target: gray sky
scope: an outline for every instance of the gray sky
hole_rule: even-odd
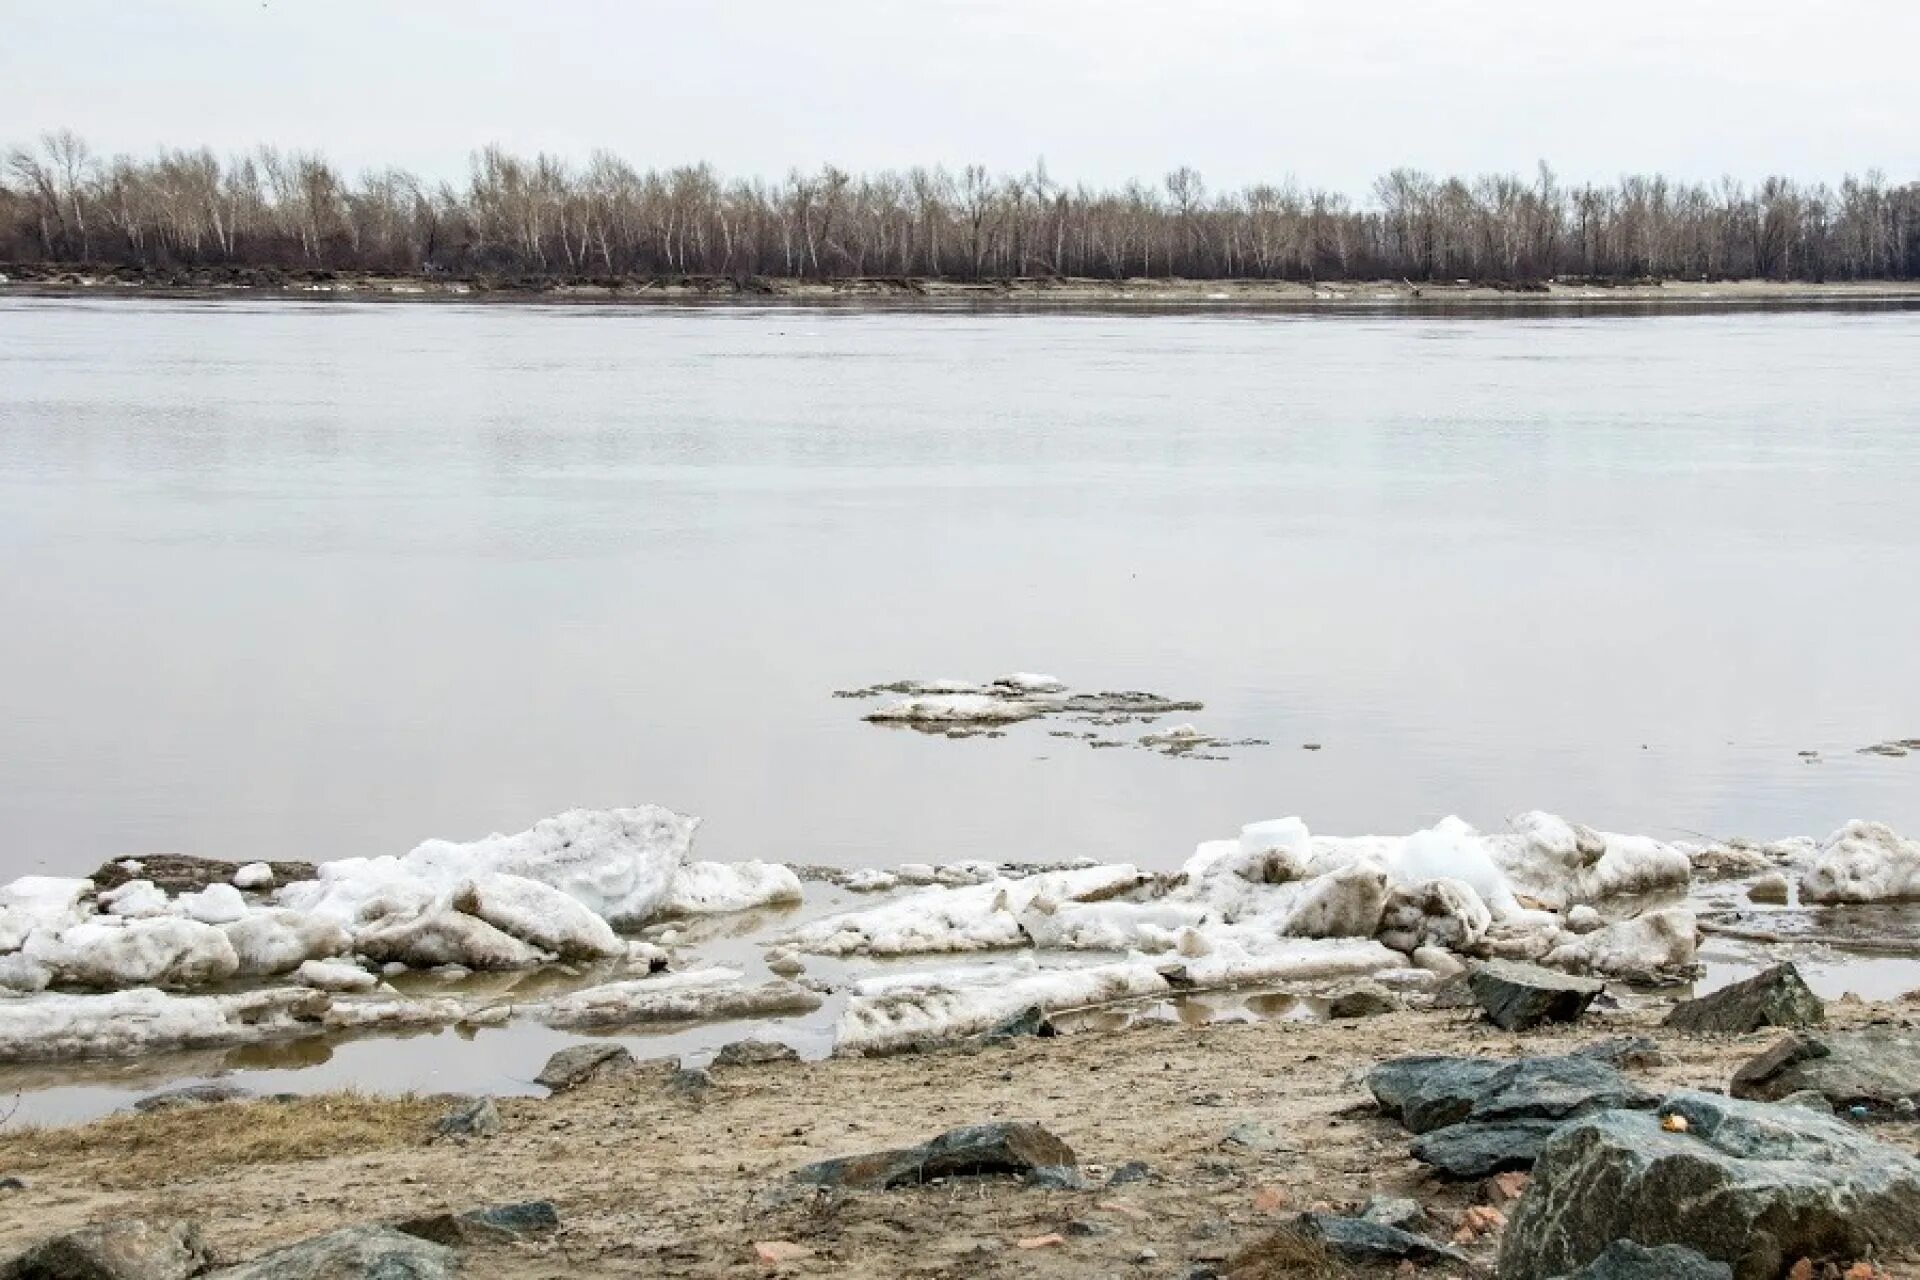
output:
[[[1908,0],[1621,0],[1576,4],[1561,0],[1177,0],[633,0],[170,0],[8,0],[0,49],[0,141],[69,125],[106,152],[203,143],[225,152],[263,141],[324,150],[350,170],[394,162],[435,176],[460,177],[472,150],[488,141],[582,158],[603,145],[646,167],[706,158],[730,176],[774,175],[827,160],[854,170],[932,162],[1021,169],[1043,155],[1056,178],[1108,184],[1192,163],[1214,188],[1290,176],[1359,195],[1379,172],[1403,163],[1448,173],[1530,169],[1542,157],[1575,181],[1654,169],[1689,177],[1788,175],[1823,180],[1877,166],[1899,181],[1920,178],[1920,5]]]

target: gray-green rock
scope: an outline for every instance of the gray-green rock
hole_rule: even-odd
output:
[[[1417,1263],[1466,1262],[1468,1258],[1458,1250],[1425,1237],[1371,1220],[1318,1213],[1305,1213],[1295,1221],[1295,1230],[1304,1237],[1321,1241],[1330,1252],[1347,1261],[1369,1263],[1409,1260]]]
[[[1678,1003],[1669,1013],[1662,1025],[1685,1032],[1743,1034],[1765,1027],[1796,1027],[1824,1022],[1824,1006],[1800,976],[1796,967],[1789,961],[1699,998]]]
[[[240,1266],[211,1273],[210,1280],[453,1280],[459,1273],[458,1255],[450,1248],[383,1226],[357,1226],[336,1231],[274,1251]]]
[[[1602,981],[1574,976],[1523,962],[1495,960],[1476,966],[1466,979],[1475,999],[1493,1023],[1507,1031],[1526,1030],[1547,1021],[1571,1022],[1577,1019],[1605,986]]]
[[[202,1274],[209,1262],[207,1247],[196,1224],[179,1219],[119,1219],[85,1227],[39,1242],[0,1268],[0,1276],[7,1280],[181,1280]]]
[[[1726,1263],[1709,1259],[1691,1249],[1671,1244],[1650,1248],[1627,1239],[1613,1243],[1589,1264],[1559,1280],[1733,1280],[1733,1271]]]
[[[534,1080],[555,1094],[577,1086],[601,1074],[634,1066],[633,1055],[624,1046],[613,1043],[586,1043],[568,1047],[553,1054]]]
[[[1018,1175],[1046,1185],[1073,1185],[1080,1181],[1077,1158],[1069,1145],[1039,1125],[1025,1122],[1000,1122],[953,1129],[919,1146],[822,1161],[798,1169],[793,1176],[802,1183],[858,1189],[885,1189],[928,1182],[937,1179],[967,1176]]]
[[[1872,1114],[1888,1116],[1908,1114],[1901,1102],[1920,1102],[1920,1030],[1891,1027],[1872,1027],[1857,1031],[1785,1037],[1737,1070],[1729,1088],[1734,1097],[1774,1100],[1809,1090],[1820,1093],[1838,1110],[1862,1105]]]
[[[1665,1098],[1655,1112],[1607,1111],[1570,1120],[1545,1144],[1526,1192],[1512,1216],[1498,1261],[1501,1280],[1539,1280],[1566,1275],[1597,1259],[1618,1239],[1646,1245],[1681,1244],[1730,1265],[1736,1280],[1774,1280],[1799,1256],[1858,1258],[1920,1241],[1920,1161],[1815,1112],[1683,1091]],[[1669,1114],[1685,1119],[1685,1129],[1668,1132],[1661,1122]]]

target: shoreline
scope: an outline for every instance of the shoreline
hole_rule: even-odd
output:
[[[0,270],[0,297],[326,300],[544,304],[887,305],[909,310],[963,308],[1214,311],[1525,311],[1687,308],[1708,311],[1760,307],[1889,306],[1920,305],[1920,281],[1805,282],[1768,280],[1575,282],[1515,285],[1468,282],[1345,281],[1310,284],[1271,280],[1056,279],[1028,278],[974,282],[934,279],[875,277],[833,280],[697,277],[573,281],[237,269],[154,278],[144,274],[13,267]]]
[[[1733,1070],[1779,1038],[1772,1028],[1740,1035],[1690,1035],[1657,1025],[1665,1004],[1590,1011],[1578,1022],[1515,1034],[1498,1031],[1467,1010],[1402,1011],[1331,1023],[1163,1024],[943,1048],[926,1054],[719,1066],[691,1085],[668,1061],[614,1070],[546,1099],[500,1098],[497,1135],[436,1140],[432,1124],[455,1100],[321,1095],[298,1101],[240,1101],[109,1119],[79,1128],[0,1132],[0,1167],[26,1184],[0,1198],[0,1252],[94,1221],[131,1216],[195,1219],[220,1258],[230,1262],[344,1227],[537,1199],[552,1202],[562,1225],[550,1234],[463,1246],[468,1273],[498,1277],[831,1274],[844,1277],[1133,1274],[1187,1276],[1197,1267],[1231,1275],[1230,1260],[1316,1204],[1347,1213],[1372,1194],[1413,1198],[1444,1241],[1488,1195],[1487,1183],[1444,1179],[1408,1154],[1410,1135],[1377,1110],[1361,1076],[1376,1063],[1416,1052],[1507,1058],[1569,1052],[1618,1036],[1653,1036],[1659,1054],[1628,1073],[1654,1091],[1725,1088]],[[1003,1177],[851,1194],[793,1193],[792,1171],[810,1162],[922,1141],[957,1126],[1003,1120],[1035,1120],[1071,1144],[1094,1190],[1037,1190]],[[1830,1002],[1829,1030],[1913,1020],[1920,1002]],[[1461,1244],[1472,1266],[1423,1269],[1422,1274],[1486,1274],[1500,1242],[1497,1230]],[[1905,1152],[1920,1149],[1920,1129],[1894,1122],[1873,1126],[1872,1136]],[[1920,1277],[1920,1255],[1878,1258],[1880,1277]],[[773,1240],[805,1251],[779,1266],[756,1261],[755,1244]],[[1143,1161],[1151,1172],[1123,1187],[1102,1184],[1128,1161]],[[1254,1142],[1227,1136],[1251,1124]]]

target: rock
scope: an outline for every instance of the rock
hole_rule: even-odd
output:
[[[1668,1060],[1656,1041],[1647,1036],[1623,1036],[1609,1039],[1573,1050],[1572,1056],[1592,1058],[1620,1068],[1646,1068],[1664,1065]]]
[[[1779,1105],[1802,1107],[1822,1114],[1833,1115],[1835,1110],[1833,1104],[1822,1094],[1816,1090],[1806,1089],[1789,1094],[1777,1100]]]
[[[1309,1212],[1296,1219],[1295,1229],[1300,1235],[1322,1242],[1332,1254],[1348,1261],[1366,1263],[1407,1260],[1417,1263],[1465,1263],[1467,1257],[1457,1250],[1433,1240],[1381,1223],[1364,1219]]]
[[[1677,1003],[1662,1024],[1689,1033],[1717,1032],[1744,1034],[1765,1027],[1791,1027],[1824,1022],[1824,1006],[1801,977],[1791,962],[1780,964],[1700,998]]]
[[[1065,1174],[1078,1183],[1077,1157],[1066,1143],[1037,1124],[1026,1122],[997,1122],[954,1129],[918,1146],[823,1161],[800,1168],[793,1176],[802,1183],[857,1189],[886,1189],[953,1177],[1004,1175],[1032,1177],[1050,1172],[1057,1179]]]
[[[1729,1263],[1738,1280],[1774,1280],[1796,1256],[1859,1258],[1920,1241],[1920,1160],[1867,1138],[1838,1120],[1806,1111],[1683,1091],[1662,1100],[1657,1113],[1610,1110],[1573,1119],[1551,1137],[1534,1166],[1533,1183],[1514,1214],[1498,1260],[1501,1280],[1544,1280],[1569,1273],[1597,1258],[1617,1239],[1653,1245],[1683,1242],[1705,1256]],[[1683,1131],[1671,1132],[1661,1122],[1674,1115],[1687,1122]]]
[[[984,1037],[990,1041],[1000,1041],[1025,1037],[1055,1037],[1059,1032],[1042,1006],[1033,1005],[1005,1020],[988,1031]]]
[[[1652,1107],[1658,1099],[1606,1063],[1591,1057],[1572,1055],[1503,1061],[1471,1058],[1419,1056],[1389,1060],[1370,1071],[1365,1081],[1384,1110],[1417,1134],[1460,1123],[1540,1119],[1560,1120],[1581,1112],[1609,1108],[1643,1109]]]
[[[1672,1243],[1650,1248],[1628,1240],[1620,1240],[1612,1243],[1590,1263],[1557,1280],[1733,1280],[1733,1271],[1726,1263],[1709,1259],[1689,1248]]]
[[[408,1235],[448,1246],[498,1243],[558,1228],[560,1219],[553,1205],[546,1201],[529,1201],[483,1208],[456,1215],[448,1213],[423,1216],[396,1223],[395,1229]]]
[[[455,1280],[459,1273],[458,1255],[448,1247],[384,1226],[358,1226],[342,1229],[268,1253],[240,1266],[210,1273],[210,1280],[427,1280]]]
[[[3,1280],[185,1280],[206,1270],[211,1260],[197,1225],[183,1220],[126,1218],[94,1224],[39,1242],[0,1268]]]
[[[253,1091],[234,1084],[219,1082],[209,1082],[161,1092],[138,1099],[131,1105],[136,1112],[152,1113],[205,1106],[254,1097]]]
[[[753,1248],[756,1260],[766,1265],[775,1266],[785,1263],[803,1261],[814,1257],[814,1250],[795,1242],[780,1240],[754,1242]]]
[[[478,1137],[491,1137],[500,1133],[502,1122],[497,1106],[491,1097],[482,1097],[469,1100],[450,1111],[436,1122],[435,1133],[441,1136]]]
[[[1498,1209],[1488,1205],[1474,1205],[1464,1210],[1452,1238],[1454,1244],[1472,1243],[1504,1229],[1507,1221],[1505,1214]]]
[[[754,1039],[730,1042],[717,1052],[712,1062],[713,1066],[733,1067],[799,1061],[799,1054],[795,1049],[784,1043]]]
[[[708,1070],[678,1064],[667,1081],[667,1092],[684,1097],[697,1097],[711,1090],[715,1085]]]
[[[1427,1214],[1418,1202],[1410,1198],[1375,1195],[1369,1198],[1362,1207],[1359,1216],[1363,1220],[1409,1232],[1416,1231],[1427,1224]]]
[[[1266,1151],[1275,1149],[1279,1144],[1278,1139],[1268,1127],[1253,1121],[1244,1121],[1231,1126],[1221,1141],[1222,1146],[1239,1148],[1249,1151]]]
[[[554,1053],[534,1080],[554,1093],[564,1092],[606,1072],[629,1069],[635,1065],[631,1052],[621,1045],[608,1043],[590,1044],[572,1046]]]
[[[1511,1171],[1492,1176],[1482,1185],[1482,1195],[1486,1202],[1495,1206],[1506,1206],[1520,1199],[1530,1182],[1530,1177],[1523,1172]]]
[[[1375,984],[1362,984],[1335,993],[1328,999],[1328,1016],[1335,1019],[1355,1019],[1375,1016],[1399,1011],[1402,1007],[1400,1001],[1390,992]]]
[[[1837,1109],[1864,1105],[1870,1113],[1898,1112],[1901,1101],[1920,1102],[1920,1030],[1891,1027],[1871,1027],[1856,1031],[1826,1033],[1819,1037],[1787,1036],[1735,1071],[1729,1091],[1737,1098],[1773,1100],[1804,1091],[1816,1091]]]
[[[1610,1108],[1640,1109],[1652,1107],[1658,1099],[1606,1063],[1591,1057],[1573,1055],[1502,1062],[1467,1058],[1419,1057],[1391,1060],[1370,1071],[1366,1082],[1384,1110],[1420,1136],[1411,1148],[1415,1157],[1456,1178],[1480,1178],[1503,1171],[1530,1167],[1547,1139],[1569,1117]]]
[[[1505,1031],[1526,1030],[1545,1021],[1575,1021],[1605,986],[1601,981],[1567,975],[1522,962],[1494,960],[1477,966],[1468,977],[1470,989],[1490,1020]]]
[[[1786,876],[1778,872],[1770,872],[1756,881],[1748,888],[1747,895],[1750,900],[1756,903],[1782,905],[1788,904],[1790,896],[1790,883]]]
[[[1142,1161],[1128,1161],[1115,1168],[1108,1178],[1106,1186],[1113,1187],[1148,1181],[1152,1178],[1152,1169]]]

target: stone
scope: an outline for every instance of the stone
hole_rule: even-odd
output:
[[[1362,1207],[1359,1217],[1365,1220],[1405,1231],[1414,1232],[1427,1224],[1427,1215],[1420,1203],[1410,1198],[1376,1195],[1369,1198]]]
[[[131,1106],[139,1113],[152,1113],[205,1106],[254,1097],[253,1091],[231,1083],[210,1082],[157,1093],[136,1100]]]
[[[1665,1065],[1668,1060],[1656,1041],[1647,1036],[1621,1036],[1602,1041],[1573,1050],[1572,1056],[1591,1058],[1621,1068],[1647,1068]]]
[[[253,866],[253,862],[242,864],[181,854],[144,855],[136,860],[119,859],[107,862],[88,876],[98,892],[107,892],[135,879],[147,880],[169,895],[200,892],[215,884],[230,884],[242,865]],[[296,861],[264,862],[277,886],[318,878],[315,864]]]
[[[1106,1181],[1108,1188],[1149,1181],[1153,1175],[1150,1167],[1142,1161],[1128,1161],[1115,1168]]]
[[[793,1047],[776,1041],[749,1039],[728,1043],[717,1052],[712,1062],[713,1066],[733,1067],[799,1061],[799,1054]]]
[[[1619,1240],[1612,1243],[1590,1263],[1556,1280],[1733,1280],[1733,1271],[1726,1263],[1709,1259],[1691,1249],[1673,1243],[1650,1248],[1629,1240]]]
[[[636,1065],[631,1052],[622,1045],[610,1043],[586,1043],[560,1050],[552,1055],[534,1081],[557,1093],[573,1088],[605,1072],[628,1069]]]
[[[1455,1178],[1475,1179],[1510,1170],[1528,1169],[1549,1137],[1568,1117],[1611,1108],[1644,1109],[1655,1105],[1657,1097],[1596,1057],[1572,1055],[1510,1061],[1425,1056],[1390,1060],[1371,1070],[1366,1082],[1384,1111],[1419,1136],[1411,1148],[1413,1156]]]
[[[1052,1180],[1061,1180],[1062,1171],[1072,1174],[1068,1181],[1079,1182],[1077,1157],[1066,1143],[1038,1124],[1027,1122],[997,1122],[954,1129],[918,1146],[828,1160],[804,1166],[793,1175],[798,1181],[815,1185],[859,1189],[887,1189],[955,1177],[1008,1175],[1032,1178],[1052,1172]]]
[[[0,1268],[3,1280],[183,1280],[204,1273],[211,1260],[197,1224],[182,1220],[128,1218],[93,1224],[37,1243]]]
[[[1777,1099],[1779,1105],[1800,1107],[1829,1115],[1834,1114],[1835,1109],[1832,1103],[1818,1090],[1804,1089]]]
[[[696,1098],[710,1091],[715,1086],[711,1075],[706,1069],[677,1065],[667,1080],[667,1092],[678,1096]]]
[[[984,1038],[990,1041],[1001,1041],[1026,1037],[1055,1037],[1059,1032],[1044,1009],[1038,1005],[1033,1005],[1001,1022],[986,1033]]]
[[[1645,1245],[1682,1244],[1730,1265],[1736,1280],[1775,1280],[1797,1256],[1858,1258],[1920,1243],[1920,1160],[1866,1137],[1841,1121],[1803,1110],[1685,1091],[1664,1098],[1655,1112],[1607,1111],[1575,1118],[1550,1137],[1534,1166],[1532,1186],[1517,1207],[1502,1245],[1498,1271],[1503,1280],[1546,1280],[1576,1271],[1623,1238]],[[1687,1121],[1683,1131],[1671,1132],[1661,1122],[1672,1115]]]
[[[1300,1216],[1295,1223],[1295,1231],[1306,1238],[1321,1241],[1329,1252],[1346,1261],[1368,1263],[1408,1260],[1417,1263],[1463,1263],[1468,1260],[1460,1251],[1425,1237],[1381,1223],[1364,1219],[1309,1212]]]
[[[435,1133],[440,1136],[453,1137],[491,1137],[500,1133],[502,1121],[497,1106],[492,1098],[482,1097],[467,1100],[454,1108],[436,1122]]]
[[[814,1256],[813,1250],[796,1242],[781,1240],[755,1242],[753,1249],[757,1261],[769,1265],[779,1265],[784,1263],[804,1261]]]
[[[1507,1031],[1524,1031],[1547,1021],[1574,1022],[1604,988],[1603,981],[1577,977],[1518,961],[1492,960],[1477,966],[1467,977],[1472,994],[1494,1024]]]
[[[447,1246],[458,1246],[507,1242],[523,1236],[558,1229],[560,1219],[553,1205],[545,1201],[529,1201],[477,1209],[459,1214],[443,1213],[412,1218],[395,1224],[395,1229],[405,1234]]]
[[[1836,1110],[1863,1106],[1869,1114],[1902,1114],[1902,1101],[1920,1103],[1920,1028],[1871,1027],[1856,1031],[1826,1033],[1818,1037],[1787,1036],[1735,1071],[1729,1091],[1737,1098],[1775,1100],[1808,1090],[1820,1093]]]
[[[1400,1011],[1402,1004],[1392,993],[1375,984],[1362,984],[1333,993],[1328,1000],[1328,1016],[1334,1019],[1353,1019],[1370,1017]]]
[[[1801,977],[1791,962],[1777,965],[1697,999],[1682,1001],[1669,1012],[1662,1025],[1681,1031],[1696,1033],[1714,1032],[1744,1034],[1766,1027],[1793,1027],[1825,1022],[1824,1006]]]
[[[210,1280],[435,1280],[452,1280],[459,1275],[458,1255],[450,1248],[386,1226],[358,1226],[342,1229],[274,1251],[239,1266],[210,1273]]]
[[[1220,1146],[1235,1147],[1249,1151],[1267,1151],[1275,1149],[1279,1144],[1279,1140],[1269,1128],[1255,1121],[1243,1121],[1232,1126],[1223,1137]]]
[[[1750,886],[1747,892],[1748,899],[1756,903],[1774,905],[1785,905],[1789,902],[1790,892],[1790,882],[1784,874],[1777,872],[1771,872],[1761,877]]]

